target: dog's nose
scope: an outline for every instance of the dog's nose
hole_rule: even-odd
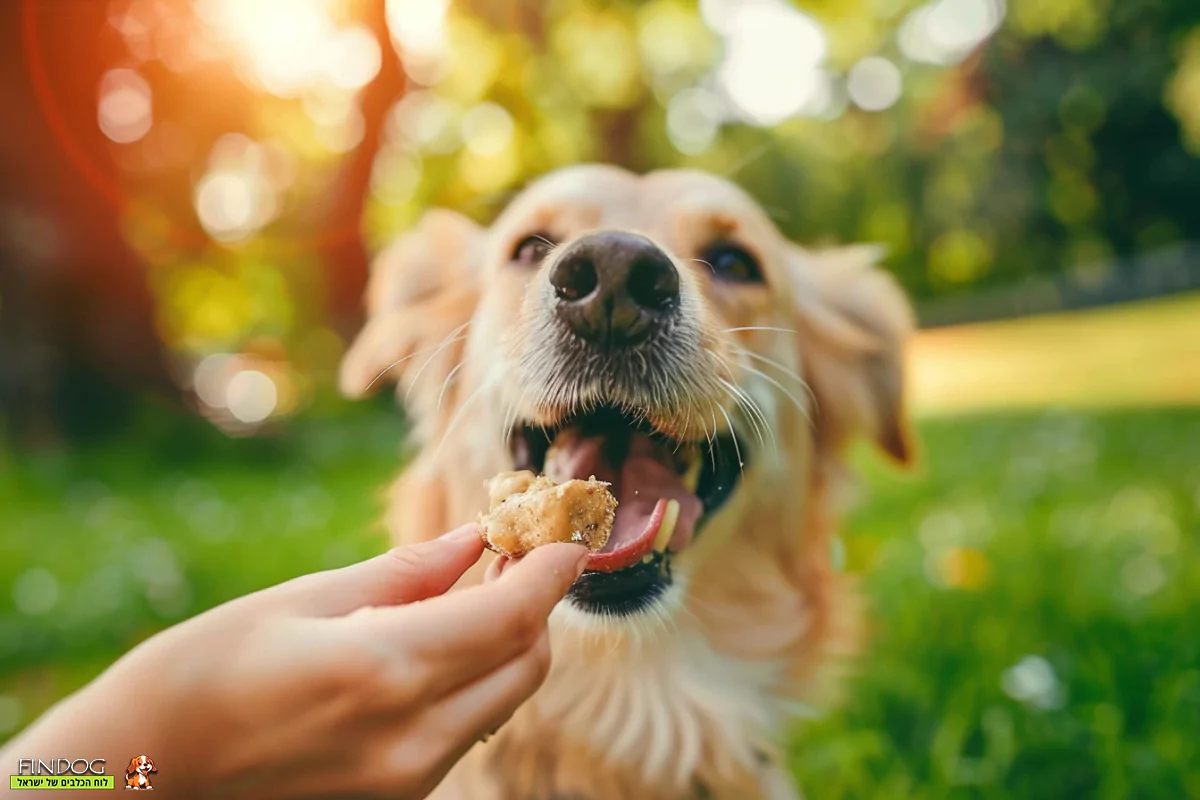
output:
[[[548,277],[559,299],[557,313],[576,335],[599,349],[606,350],[632,346],[644,341],[658,324],[678,308],[680,288],[678,272],[669,257],[649,239],[633,233],[618,231],[605,231],[581,237],[561,252]]]

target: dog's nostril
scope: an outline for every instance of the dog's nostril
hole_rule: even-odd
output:
[[[574,301],[589,296],[598,286],[598,276],[594,262],[589,258],[582,256],[561,259],[555,266],[550,276],[550,282],[554,287],[557,296],[563,300]]]
[[[647,256],[634,261],[630,268],[630,272],[626,284],[626,290],[630,298],[640,307],[650,310],[662,310],[668,308],[678,300],[680,288],[678,273],[673,264],[665,257]]]

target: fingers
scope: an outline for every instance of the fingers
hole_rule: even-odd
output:
[[[527,651],[545,631],[548,617],[584,568],[588,551],[580,545],[556,544],[540,547],[521,559],[507,564],[497,580],[420,604],[394,609],[380,609],[362,619],[379,640],[401,642],[414,661],[424,666],[426,674],[419,676],[434,698],[470,682]]]
[[[435,540],[393,550],[363,562],[340,569],[305,576],[267,591],[276,594],[275,600],[294,613],[322,616],[341,616],[365,606],[386,606],[410,603],[443,594],[479,559],[483,549],[478,526],[472,523],[456,529]]]
[[[549,635],[545,630],[533,646],[519,657],[430,707],[417,727],[427,730],[441,742],[445,751],[429,777],[429,787],[435,786],[466,752],[486,735],[494,732],[510,719],[515,712],[543,683],[550,667],[551,659]],[[406,742],[395,755],[405,758]]]
[[[462,688],[445,699],[440,712],[445,720],[454,721],[456,734],[462,737],[468,746],[487,734],[493,733],[510,718],[517,708],[540,687],[549,671],[551,660],[549,631],[544,631],[533,646],[523,654],[486,676]]]

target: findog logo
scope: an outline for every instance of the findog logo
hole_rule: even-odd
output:
[[[126,790],[153,790],[150,775],[158,771],[153,761],[149,756],[142,754],[131,759],[125,770]]]
[[[30,758],[19,758],[17,773],[10,776],[9,790],[21,790],[58,789],[62,790],[83,789],[115,789],[114,776],[105,774],[106,758],[54,758],[50,759]]]

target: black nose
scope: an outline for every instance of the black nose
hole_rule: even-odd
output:
[[[677,310],[679,303],[679,275],[669,257],[651,241],[640,235],[618,231],[606,231],[585,236],[570,244],[559,256],[550,273],[549,279],[559,299],[557,313],[576,335],[599,349],[606,350],[632,346],[645,340],[658,324]]]

